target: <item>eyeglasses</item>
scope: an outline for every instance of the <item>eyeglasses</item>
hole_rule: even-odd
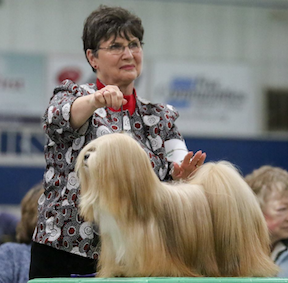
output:
[[[116,55],[122,54],[125,50],[126,47],[128,47],[131,53],[138,53],[141,49],[144,44],[143,42],[137,41],[132,41],[127,45],[123,45],[119,43],[115,43],[110,45],[111,46],[105,47],[99,47],[98,50],[106,50],[111,53],[111,54]]]

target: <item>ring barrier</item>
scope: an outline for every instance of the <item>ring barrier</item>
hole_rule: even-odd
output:
[[[127,278],[121,277],[123,278],[49,278],[33,279],[28,281],[28,283],[93,283],[153,283],[288,283],[288,278],[260,278],[252,277],[254,278],[246,277],[216,277],[218,278],[212,277],[207,278],[199,277],[195,278],[185,277],[151,277]]]

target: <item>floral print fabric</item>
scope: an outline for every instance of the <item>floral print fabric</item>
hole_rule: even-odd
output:
[[[37,226],[32,239],[36,242],[48,245],[58,249],[91,258],[97,259],[98,255],[97,246],[99,239],[97,228],[94,224],[84,221],[78,213],[79,195],[79,181],[74,170],[75,163],[80,150],[92,140],[109,133],[124,131],[130,132],[139,143],[149,156],[153,168],[160,180],[165,180],[169,175],[168,163],[165,157],[164,141],[175,139],[183,140],[174,123],[178,116],[178,112],[171,106],[160,104],[153,104],[148,101],[136,97],[137,105],[135,111],[131,116],[128,110],[121,112],[114,112],[107,108],[97,109],[86,123],[78,131],[72,128],[69,121],[71,105],[78,97],[91,94],[97,90],[95,84],[78,85],[69,80],[64,80],[62,85],[55,89],[47,109],[43,117],[43,128],[48,138],[44,151],[46,163],[46,170],[43,181],[46,192],[39,198],[39,217]]]

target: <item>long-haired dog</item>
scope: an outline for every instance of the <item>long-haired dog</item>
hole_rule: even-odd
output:
[[[81,194],[80,209],[81,213],[87,221],[94,221],[99,225],[101,240],[101,252],[98,267],[100,277],[129,276],[133,277],[160,276],[176,277],[181,276],[220,276],[216,262],[211,214],[205,194],[200,186],[181,183],[174,185],[160,182],[153,170],[147,154],[135,140],[127,135],[114,133],[103,136],[89,143],[81,152],[77,160],[76,168],[81,182]]]
[[[101,240],[101,252],[98,268],[100,277],[129,276],[138,277],[157,276],[174,277],[178,276],[187,277],[204,276],[217,277],[238,276],[236,277],[273,276],[277,273],[277,268],[269,257],[269,240],[267,226],[254,194],[233,165],[227,162],[207,163],[201,166],[188,181],[171,184],[160,182],[153,170],[147,154],[134,139],[124,134],[109,134],[96,139],[83,148],[77,160],[76,169],[79,175],[81,186],[80,211],[86,220],[95,222],[99,225]]]
[[[269,234],[266,222],[255,195],[238,171],[231,163],[225,161],[221,161],[216,163],[207,163],[200,167],[188,183],[200,185],[204,190],[210,206],[214,230],[214,237],[216,252],[217,262],[221,276],[242,277],[271,277],[278,273],[278,269],[270,258],[270,245]]]

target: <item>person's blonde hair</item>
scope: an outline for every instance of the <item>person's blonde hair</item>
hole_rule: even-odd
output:
[[[220,272],[222,276],[242,277],[253,277],[257,276],[261,277],[274,276],[278,270],[276,266],[270,258],[270,243],[267,225],[259,205],[254,194],[235,167],[229,162],[222,161],[215,163],[211,162],[207,163],[200,167],[191,179],[189,183],[202,185],[207,196],[211,211],[214,228],[214,232],[217,262]]]
[[[21,219],[18,224],[16,228],[16,240],[20,243],[25,243],[29,244],[32,240],[32,236],[37,222],[38,212],[38,200],[40,196],[44,191],[44,189],[42,183],[39,183],[30,189],[25,195],[21,202]]]
[[[262,209],[265,205],[270,196],[273,192],[277,192],[282,194],[288,191],[288,172],[282,168],[270,166],[268,165],[264,165],[257,169],[256,169],[249,174],[245,176],[245,180],[254,192],[256,195]]]

